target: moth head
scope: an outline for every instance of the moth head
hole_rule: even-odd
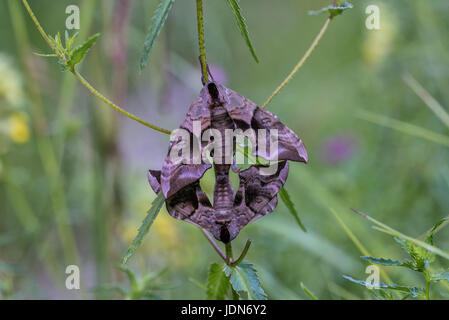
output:
[[[223,93],[224,93],[224,87],[214,82],[208,82],[205,86],[205,91],[207,98],[207,102],[210,107],[211,107],[224,104],[225,100]]]

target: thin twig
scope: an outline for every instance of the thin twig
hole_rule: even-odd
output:
[[[197,16],[198,38],[199,49],[200,53],[200,57],[202,73],[202,80],[203,84],[207,83],[209,79],[208,78],[208,71],[206,55],[205,42],[204,25],[203,2],[202,0],[196,0]]]
[[[251,245],[252,241],[249,239],[248,239],[244,248],[241,254],[238,259],[231,263],[231,266],[236,266],[240,264],[246,256]]]
[[[231,242],[227,242],[225,246],[226,250],[226,264],[231,266],[233,263],[233,253],[232,246]]]
[[[128,117],[150,128],[163,133],[171,135],[171,131],[167,130],[151,124],[126,111],[106,98],[105,96],[100,93],[83,78],[76,70],[72,69],[71,71],[82,84],[92,93],[98,98],[111,107]],[[40,24],[33,12],[27,1],[28,0],[22,0],[22,1],[32,20],[44,39],[49,45],[52,49],[63,62],[67,61],[66,57],[56,48]]]
[[[79,73],[75,70],[71,71],[79,81],[93,94],[98,98],[111,107],[128,117],[150,128],[155,130],[166,134],[170,134],[171,132],[170,131],[151,124],[126,111],[108,99],[99,92]]]
[[[222,251],[214,240],[207,231],[201,228],[200,228],[203,233],[207,239],[211,244],[216,251],[225,262],[226,262],[226,256]]]
[[[294,76],[298,71],[304,64],[318,44],[325,33],[332,19],[333,18],[329,17],[324,24],[319,33],[314,40],[312,44],[301,59],[290,73],[280,85],[276,89],[264,103],[263,102],[262,108],[265,108],[273,99],[288,83]]]

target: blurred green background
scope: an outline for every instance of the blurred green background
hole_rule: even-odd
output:
[[[360,259],[361,254],[329,210],[333,208],[372,255],[395,258],[403,257],[398,245],[389,237],[371,229],[369,222],[351,212],[348,208],[356,208],[411,236],[419,236],[449,212],[449,130],[403,80],[404,74],[409,73],[444,106],[449,106],[449,3],[445,0],[423,1],[417,0],[367,1],[353,0],[354,8],[335,18],[317,49],[297,75],[268,107],[305,142],[311,160],[307,165],[292,163],[287,188],[309,232],[303,234],[282,202],[275,212],[246,227],[235,241],[234,249],[238,254],[248,237],[254,241],[247,258],[257,266],[264,287],[271,299],[306,299],[301,281],[319,297],[325,299],[369,299],[365,290],[344,279],[343,274],[364,279],[366,263]],[[94,97],[68,72],[62,72],[56,61],[35,56],[33,52],[49,52],[49,48],[35,28],[19,0],[0,1],[0,297],[20,299],[121,298],[116,286],[128,288],[128,279],[117,267],[135,235],[155,195],[148,185],[146,170],[160,168],[166,154],[169,137],[149,129],[115,112]],[[45,30],[52,35],[65,30],[66,6],[78,4],[81,10],[80,41],[99,31],[101,37],[78,70],[101,92],[140,117],[168,129],[177,128],[201,87],[197,43],[195,1],[177,1],[154,48],[147,67],[141,75],[138,71],[139,58],[157,1],[107,0],[33,0],[30,4]],[[331,1],[321,0],[241,0],[241,4],[260,63],[254,63],[225,0],[207,0],[205,4],[207,54],[214,78],[261,105],[305,52],[327,17],[309,16],[307,12],[329,5]],[[204,288],[209,264],[221,260],[196,227],[171,218],[164,209],[129,264],[131,270],[141,277],[167,269],[154,283],[153,293],[164,299],[205,298]],[[360,116],[362,110],[402,121],[444,135],[438,143],[372,123]],[[381,30],[371,32],[365,28],[365,8],[373,3],[381,8]],[[66,265],[80,265],[82,290],[66,290]],[[423,286],[420,276],[409,271],[385,269],[396,282]],[[444,230],[437,235],[436,246],[449,251],[449,234]],[[432,297],[448,299],[448,294],[435,287]]]

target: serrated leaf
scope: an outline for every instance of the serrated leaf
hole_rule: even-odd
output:
[[[434,274],[432,275],[430,279],[431,281],[436,282],[443,280],[449,281],[449,272],[442,272],[444,273]]]
[[[305,285],[301,282],[300,284],[302,288],[307,295],[312,300],[318,300],[318,299]]]
[[[449,218],[447,217],[445,217],[437,222],[431,229],[427,235],[425,239],[425,242],[430,244],[433,245],[434,245],[434,235],[437,231],[440,226],[445,222],[449,220]]]
[[[345,11],[353,8],[353,5],[345,1],[336,6],[332,5],[330,5],[319,10],[315,11],[309,11],[309,15],[317,15],[328,12],[330,14],[330,18],[334,18],[336,16],[340,15]]]
[[[131,290],[136,290],[138,286],[138,283],[137,278],[133,272],[128,268],[122,265],[119,265],[118,268],[120,270],[126,274],[130,283]]]
[[[57,57],[57,55],[55,54],[43,54],[35,52],[33,52],[34,55],[42,57]]]
[[[411,294],[414,297],[419,297],[424,296],[424,290],[421,288],[415,287],[403,286],[395,284],[391,284],[379,283],[379,289],[384,290],[384,289],[395,290]],[[372,284],[365,282],[367,281],[353,279],[352,277],[344,275],[343,277],[348,280],[352,282],[363,286],[367,288]]]
[[[433,253],[424,248],[416,246],[411,242],[407,240],[396,237],[393,238],[397,241],[401,246],[410,256],[412,260],[411,262],[407,262],[405,266],[413,270],[418,272],[422,272],[429,267],[430,263],[434,258]]]
[[[279,192],[281,199],[284,203],[288,209],[288,210],[292,215],[298,224],[301,229],[305,232],[307,232],[306,228],[305,227],[300,220],[298,212],[297,212],[293,202],[291,200],[290,196],[284,186]]]
[[[241,298],[243,298],[242,293],[246,293],[249,300],[266,300],[267,298],[266,294],[260,285],[260,281],[256,270],[253,264],[246,261],[242,261],[239,265],[234,267],[226,266],[224,268],[226,275],[230,280],[233,289],[238,293]]]
[[[101,34],[97,33],[84,42],[83,44],[75,48],[71,54],[70,55],[70,59],[67,63],[69,69],[80,63],[82,61],[86,54],[89,50],[95,43],[100,35]]]
[[[140,245],[143,239],[148,232],[151,226],[155,220],[163,205],[165,201],[163,194],[160,192],[154,200],[150,209],[149,210],[147,215],[143,221],[141,226],[139,227],[137,236],[134,239],[132,243],[128,249],[126,254],[122,259],[122,265],[126,264],[133,255],[137,249]]]
[[[362,256],[361,258],[374,264],[377,264],[385,266],[404,266],[408,263],[384,258],[379,258],[368,256]]]
[[[72,37],[68,39],[67,43],[66,48],[68,52],[72,52],[72,47],[74,42],[78,36],[79,34],[77,31]],[[65,35],[68,36],[68,35],[69,34]]]
[[[224,300],[230,284],[229,279],[224,271],[224,265],[216,264],[215,263],[210,265],[208,276],[207,285],[207,300]]]
[[[391,292],[392,291],[382,290],[370,290],[370,293],[373,298],[377,300],[394,300],[394,298]],[[410,295],[406,295],[407,298]]]
[[[237,0],[228,0],[228,4],[229,4],[234,14],[237,24],[246,43],[253,57],[256,62],[259,62],[258,57],[257,57],[249,36],[249,34],[245,20],[241,13],[241,10]]]
[[[164,25],[170,11],[173,5],[175,0],[162,0],[157,8],[153,17],[153,22],[146,40],[144,44],[144,48],[141,56],[140,65],[140,72],[144,69],[148,61],[150,54],[152,48]]]

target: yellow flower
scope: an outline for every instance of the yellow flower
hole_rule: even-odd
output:
[[[3,100],[8,104],[13,107],[17,107],[21,105],[24,99],[24,95],[22,85],[22,80],[19,73],[14,69],[11,62],[9,57],[2,53],[0,53],[0,101]]]
[[[24,143],[28,141],[30,136],[29,131],[26,114],[18,112],[9,117],[9,134],[12,140],[17,143]]]

